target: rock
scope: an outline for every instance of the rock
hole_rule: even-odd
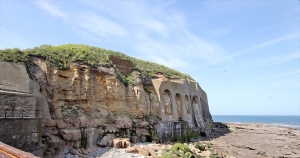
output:
[[[124,128],[129,129],[133,128],[132,127],[132,126],[131,122],[129,122],[127,121],[123,123]]]
[[[116,148],[123,148],[122,143],[122,139],[118,138],[117,138],[113,140],[113,146]]]
[[[86,127],[85,132],[87,136],[86,146],[89,147],[98,145],[97,144],[97,140],[101,135],[102,129],[100,130],[96,128],[87,128]]]
[[[62,121],[58,121],[57,124],[57,128],[60,129],[66,128],[66,123]]]
[[[147,146],[144,146],[144,147],[148,152],[149,150],[150,156],[151,156],[155,157],[156,155],[155,151],[151,148]]]
[[[71,141],[76,141],[80,139],[81,139],[81,131],[77,129],[72,130],[66,129],[61,129],[59,130],[59,134],[64,140],[68,141],[73,140]]]
[[[113,146],[113,140],[115,137],[115,135],[111,134],[107,134],[107,135],[103,137],[100,141],[98,141],[97,145],[102,146],[100,147]]]
[[[147,136],[144,135],[140,136],[140,142],[146,142],[146,137]]]
[[[77,129],[73,129],[75,130],[71,130],[72,136],[72,140],[75,141],[81,139],[81,131]]]
[[[126,147],[126,153],[138,153],[138,150],[136,148],[132,147],[128,147],[127,149]]]
[[[148,126],[149,126],[149,122],[141,122],[137,125],[139,126],[137,127],[144,128]]]
[[[138,153],[144,156],[149,156],[150,153],[148,153],[150,152],[145,149],[141,148],[141,147],[136,145],[136,146],[133,147],[136,148],[138,151]]]
[[[82,154],[87,155],[88,155],[89,152],[85,149],[83,148],[81,148]]]
[[[69,151],[71,154],[76,155],[81,155],[81,153],[77,150],[73,148],[70,148]]]
[[[88,153],[91,153],[97,151],[99,149],[95,146],[91,147],[89,147],[86,149]]]
[[[125,139],[127,140],[123,140],[122,143],[124,148],[127,148],[131,146],[131,144],[129,140],[130,139]]]
[[[133,143],[137,143],[137,138],[139,137],[135,136],[132,136],[131,139],[132,144]]]
[[[49,127],[56,127],[57,123],[57,121],[56,120],[48,119],[47,118],[46,126]]]

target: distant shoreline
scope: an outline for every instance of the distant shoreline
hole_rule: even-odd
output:
[[[216,122],[233,123],[238,124],[236,123],[245,124],[258,124],[269,125],[279,127],[285,127],[294,128],[300,130],[300,115],[286,115],[288,116],[282,115],[212,115],[213,121]]]
[[[232,124],[237,124],[237,125],[241,124],[248,125],[246,124],[253,125],[261,125],[275,127],[289,128],[291,129],[300,130],[300,127],[296,125],[292,125],[280,124],[276,124],[260,123],[244,122],[217,122],[217,123]]]

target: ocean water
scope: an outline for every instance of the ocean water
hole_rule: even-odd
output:
[[[296,128],[300,130],[300,115],[296,116],[290,116],[262,115],[213,115],[213,121],[216,122],[236,123],[253,123],[268,124],[276,126],[283,126],[287,127]]]

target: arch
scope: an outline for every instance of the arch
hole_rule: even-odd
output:
[[[205,109],[207,107],[203,107],[207,105],[206,104],[202,99],[200,96],[201,110],[202,108],[202,115],[204,119],[205,120],[206,120],[206,116]]]
[[[188,114],[191,114],[191,109],[188,95],[186,95],[185,98],[185,104],[187,111]]]
[[[166,89],[163,93],[164,107],[165,116],[166,115],[172,115],[172,106],[171,95],[170,91]]]
[[[176,106],[177,104],[176,108],[177,107],[178,118],[182,118],[182,113],[181,109],[183,109],[181,107],[182,103],[182,99],[180,94],[178,92],[175,96]]]
[[[198,104],[198,96],[195,95],[194,97],[193,95],[192,104]]]

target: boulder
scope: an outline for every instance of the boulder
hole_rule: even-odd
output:
[[[116,148],[125,148],[130,147],[131,143],[129,142],[129,138],[122,138],[124,139],[120,138],[115,138],[117,139],[113,139],[113,146]]]
[[[58,121],[57,124],[57,128],[60,129],[66,128],[66,123],[62,121]]]
[[[131,129],[132,127],[132,126],[131,122],[127,121],[126,120],[123,124],[123,127],[127,129]]]
[[[80,139],[81,139],[81,131],[77,129],[70,130],[68,129],[60,129],[59,132],[59,136],[61,136],[61,138],[67,141],[73,140],[71,141],[76,141]]]
[[[148,126],[149,126],[149,122],[141,122],[137,125],[139,126],[137,127],[144,128]]]
[[[95,146],[91,147],[89,147],[86,149],[88,153],[91,153],[97,151],[99,149]]]
[[[56,120],[48,119],[47,118],[46,125],[48,127],[55,127],[57,125],[57,121]]]
[[[155,157],[156,155],[155,151],[151,148],[147,146],[144,146],[144,150],[145,148],[148,152],[149,150],[150,156]]]
[[[126,153],[138,153],[138,150],[136,148],[132,147],[128,147],[127,149],[126,147]]]
[[[89,153],[86,149],[82,148],[81,147],[82,154],[86,155],[90,154]]]
[[[144,156],[149,156],[150,152],[149,154],[149,150],[148,152],[147,150],[142,148],[139,146],[134,146],[134,148],[136,148],[139,154],[143,155]]]
[[[140,142],[146,142],[146,136],[145,135],[141,135],[140,138]]]
[[[113,140],[113,146],[116,148],[123,148],[122,145],[122,140],[119,138],[117,138]]]
[[[127,148],[131,146],[131,144],[129,140],[129,138],[126,138],[122,140],[122,144],[123,148]]]
[[[100,141],[98,141],[97,145],[102,146],[100,147],[113,146],[113,140],[115,137],[115,135],[111,134],[107,134],[107,135],[103,137]]]

